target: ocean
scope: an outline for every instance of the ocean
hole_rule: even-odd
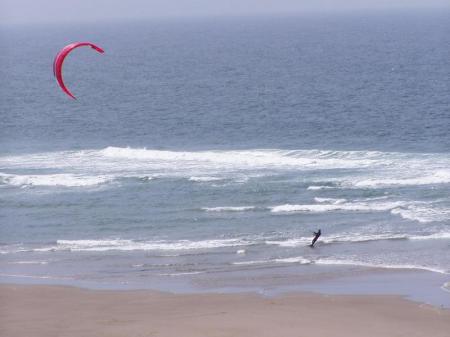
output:
[[[43,282],[104,287],[156,288],[173,291],[190,288],[236,289],[255,286],[265,289],[351,275],[365,275],[377,271],[403,271],[407,274],[437,276],[442,290],[449,289],[450,253],[450,12],[381,12],[283,17],[195,19],[1,27],[0,82],[0,262],[0,282]],[[106,50],[102,56],[89,48],[78,48],[66,60],[63,71],[66,84],[78,99],[73,101],[60,90],[52,74],[52,60],[59,49],[74,41],[91,41]],[[314,231],[321,228],[322,235],[314,248],[309,247]]]

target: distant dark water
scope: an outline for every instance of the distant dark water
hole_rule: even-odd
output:
[[[423,269],[443,273],[450,272],[450,12],[316,17],[206,20],[193,21],[22,27],[3,27],[1,31],[0,176],[0,214],[2,277],[9,275],[112,282],[157,277],[235,271],[286,264],[311,266],[322,265]],[[54,53],[71,41],[92,41],[106,50],[104,56],[83,48],[68,56],[64,69],[66,84],[79,99],[73,102],[57,88],[51,69]],[[318,227],[324,232],[316,251],[305,247]]]
[[[127,24],[123,23],[99,25],[45,26],[3,30],[2,41],[4,47],[0,57],[2,80],[2,152],[106,147],[110,145],[172,149],[251,148],[268,148],[404,151],[411,152],[447,152],[450,147],[448,131],[450,98],[450,14],[424,14],[405,15],[254,19]],[[78,50],[70,56],[64,70],[67,84],[80,100],[71,102],[59,91],[49,67],[57,50],[66,44],[78,40],[90,40],[102,46],[107,52],[101,57],[88,49]]]

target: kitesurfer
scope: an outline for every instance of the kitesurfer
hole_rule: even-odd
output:
[[[314,233],[314,237],[310,246],[313,247],[314,247],[315,242],[316,242],[321,235],[321,229],[320,229],[316,232],[312,232]]]

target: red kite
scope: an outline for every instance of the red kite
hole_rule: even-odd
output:
[[[63,81],[62,72],[62,67],[64,60],[69,53],[74,49],[83,46],[89,46],[93,49],[100,53],[104,53],[104,50],[97,46],[91,43],[87,42],[78,42],[67,45],[63,48],[56,56],[54,60],[53,67],[53,71],[58,83],[64,92],[68,95],[74,99],[76,99],[74,95],[68,90]]]

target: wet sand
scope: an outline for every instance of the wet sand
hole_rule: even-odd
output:
[[[333,296],[298,293],[269,298],[261,297],[255,294],[195,294],[177,295],[148,291],[101,291],[59,286],[0,285],[0,337],[28,336],[41,337],[117,336],[130,337],[171,336],[175,337],[274,336],[278,337],[301,336],[365,337],[374,336],[421,336],[450,337],[450,311],[405,300],[395,296]]]

